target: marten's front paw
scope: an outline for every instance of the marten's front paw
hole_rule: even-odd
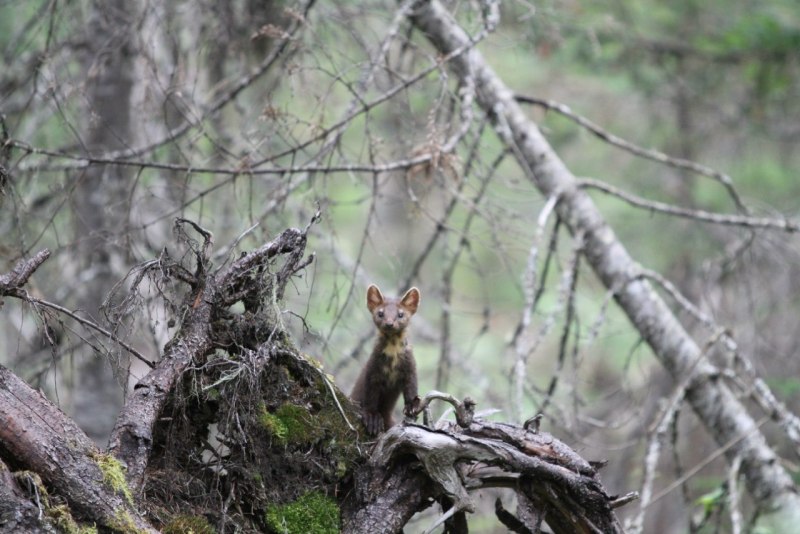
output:
[[[406,417],[415,418],[421,411],[421,400],[419,396],[415,396],[411,403],[406,403],[404,407],[404,414]]]
[[[384,422],[382,417],[380,413],[376,412],[364,412],[362,416],[363,423],[367,430],[368,434],[372,435],[376,435],[383,431]]]

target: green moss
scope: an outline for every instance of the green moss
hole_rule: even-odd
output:
[[[126,500],[130,505],[134,504],[133,498],[125,477],[125,471],[121,463],[114,457],[107,454],[100,453],[93,456],[103,474],[103,478],[104,482],[113,489],[115,493],[123,495]]]
[[[311,443],[323,437],[324,431],[315,421],[312,415],[303,407],[289,403],[281,405],[274,413],[270,413],[263,403],[259,407],[258,418],[261,425],[280,445],[298,445]]]
[[[337,462],[335,476],[340,479],[345,476],[349,468],[348,463],[344,459],[340,457]]]
[[[215,530],[208,522],[205,518],[197,516],[185,515],[177,515],[162,528],[162,534],[215,534]]]
[[[113,530],[127,534],[146,534],[146,532],[142,529],[137,528],[133,519],[127,511],[123,509],[116,510],[115,516],[108,526]]]
[[[303,359],[318,369],[321,370],[323,369],[323,364],[318,360],[312,356],[306,353],[302,352],[301,351],[300,355]]]
[[[279,418],[268,411],[265,405],[262,402],[259,407],[259,412],[258,416],[259,422],[269,435],[273,437],[279,444],[284,445],[286,444],[287,429],[284,423]]]
[[[68,534],[97,534],[97,530],[95,526],[80,526],[73,518],[70,511],[70,508],[66,505],[51,506],[48,493],[39,475],[30,471],[20,471],[14,473],[15,478],[26,487],[35,486],[38,495],[38,499],[43,506],[48,517],[52,520],[52,524],[61,532]]]
[[[306,493],[294,502],[281,505],[273,505],[268,508],[265,515],[266,521],[269,527],[276,532],[283,534],[334,534],[339,532],[339,508],[334,501],[320,492],[315,491]]]
[[[275,414],[283,423],[287,430],[286,440],[292,444],[305,444],[313,442],[322,437],[322,429],[316,424],[312,415],[303,407],[290,403],[286,403],[279,407]]]
[[[334,467],[330,474],[337,479],[341,479],[356,461],[362,456],[352,437],[352,432],[344,420],[340,411],[334,406],[326,406],[316,415],[320,428],[324,429],[327,439],[325,445]],[[351,413],[347,415],[352,425],[357,423],[357,414]]]
[[[97,534],[97,529],[94,525],[90,526],[81,526],[72,518],[69,508],[65,505],[60,505],[48,509],[47,512],[53,523],[59,531],[68,534]]]

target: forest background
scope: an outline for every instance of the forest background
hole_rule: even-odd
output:
[[[318,359],[346,392],[369,352],[372,329],[364,301],[369,282],[392,294],[418,286],[423,300],[412,334],[422,392],[435,389],[475,399],[480,409],[497,408],[496,419],[520,422],[543,411],[542,426],[590,459],[608,459],[602,481],[613,493],[652,488],[644,517],[644,532],[683,532],[733,528],[731,464],[686,404],[671,404],[677,385],[584,261],[581,237],[570,234],[553,209],[559,198],[543,198],[474,101],[474,91],[448,71],[446,61],[406,21],[410,2],[98,2],[0,2],[0,108],[3,136],[0,227],[1,272],[46,246],[53,253],[29,284],[28,292],[106,326],[141,353],[157,355],[172,333],[171,310],[143,297],[136,316],[108,296],[133,267],[171,250],[176,217],[188,218],[214,233],[216,263],[257,247],[288,226],[304,227],[319,210],[321,219],[309,229],[307,248],[316,258],[287,291],[283,318],[303,350]],[[763,384],[786,414],[796,413],[800,402],[800,358],[798,354],[800,243],[796,234],[800,192],[800,9],[795,1],[522,1],[445,3],[477,40],[475,44],[592,197],[619,238],[698,343],[733,384],[796,482],[798,445],[757,392]],[[105,445],[125,395],[146,370],[120,346],[64,314],[5,299],[0,361],[57,402],[98,444]],[[652,473],[646,465],[654,438],[665,446]],[[618,513],[630,521],[641,510],[633,504]],[[752,507],[739,495],[746,523]]]

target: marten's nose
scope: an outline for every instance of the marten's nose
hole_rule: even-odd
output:
[[[394,321],[390,320],[386,320],[388,321],[385,321],[385,325],[390,328],[394,327]]]

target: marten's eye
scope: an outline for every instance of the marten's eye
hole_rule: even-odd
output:
[[[377,315],[379,318],[383,318],[384,317],[384,313],[383,310],[379,310],[377,313]]]
[[[405,317],[404,316],[404,312],[403,311],[399,311],[398,313],[398,317],[401,318]]]

